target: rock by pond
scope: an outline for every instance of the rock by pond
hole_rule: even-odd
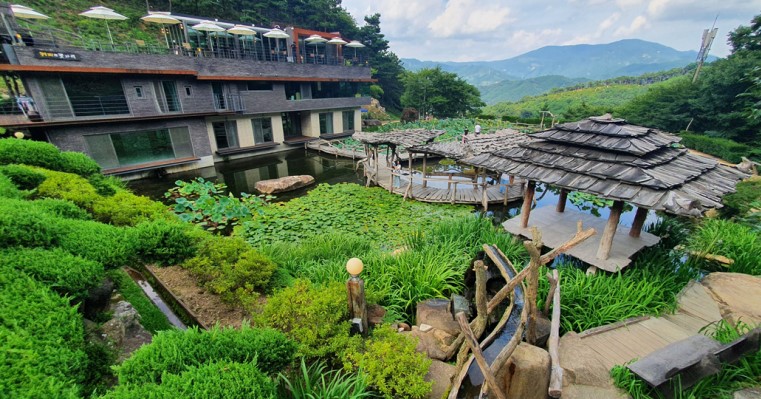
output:
[[[262,180],[256,183],[255,188],[260,192],[264,194],[271,194],[295,190],[315,183],[315,178],[309,175],[299,175],[297,176],[288,176],[276,179]]]

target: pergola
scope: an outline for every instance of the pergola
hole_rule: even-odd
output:
[[[568,191],[578,191],[614,201],[595,256],[583,260],[595,265],[595,260],[604,261],[608,259],[624,204],[624,201],[638,207],[629,235],[638,239],[649,209],[663,211],[679,215],[700,216],[705,209],[722,207],[721,196],[734,191],[737,182],[747,176],[735,168],[722,165],[711,159],[691,153],[678,145],[680,137],[649,128],[628,124],[622,119],[613,118],[608,115],[557,125],[552,128],[532,135],[534,139],[509,149],[485,153],[461,160],[462,162],[516,176],[527,181],[519,227],[525,230],[528,226],[536,181],[559,187],[561,191],[556,213],[564,213]]]
[[[378,150],[380,146],[385,145],[389,150],[386,155],[386,162],[390,165],[389,155],[396,154],[397,148],[400,147],[409,148],[418,145],[430,143],[437,137],[444,134],[444,130],[413,129],[413,130],[394,131],[386,133],[376,133],[358,132],[353,134],[352,138],[363,143],[367,159],[374,159],[374,174],[376,181],[378,176]],[[409,169],[412,170],[412,158],[411,153],[408,159],[409,163]],[[370,182],[370,178],[368,178],[368,186]]]

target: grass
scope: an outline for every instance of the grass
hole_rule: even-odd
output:
[[[753,275],[761,275],[761,263],[758,259],[758,255],[761,251],[761,237],[748,226],[721,219],[709,219],[704,221],[690,238],[687,247],[691,250],[703,253],[725,256],[735,261],[728,266],[696,256],[690,257],[690,265],[709,271],[728,271]]]
[[[750,387],[757,387],[761,385],[761,350],[744,357],[734,364],[724,364],[720,372],[716,375],[702,379],[696,385],[682,390],[678,380],[675,384],[677,387],[671,397],[678,399],[716,399],[721,398],[731,399],[735,391]],[[664,399],[663,395],[653,390],[643,381],[635,377],[636,376],[623,365],[614,367],[611,372],[615,385],[629,393],[634,399]],[[722,343],[729,343],[752,329],[742,322],[734,326],[722,320],[716,325],[716,329],[710,336]]]
[[[300,367],[288,374],[278,373],[278,380],[279,398],[305,399],[324,398],[359,399],[375,397],[374,393],[369,388],[366,376],[360,372],[351,374],[337,370],[330,370],[324,362],[320,361],[307,366],[305,360],[301,358]]]
[[[124,299],[133,305],[133,306],[141,316],[140,321],[144,328],[156,335],[157,331],[169,330],[174,328],[165,316],[152,302],[143,292],[141,288],[136,284],[124,270],[120,269],[108,271],[108,275],[115,283],[119,292],[123,295]]]

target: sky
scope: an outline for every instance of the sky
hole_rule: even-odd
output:
[[[709,54],[721,57],[728,56],[727,34],[740,25],[749,25],[754,15],[761,14],[761,0],[484,0],[343,0],[342,4],[361,26],[364,22],[364,15],[381,13],[381,30],[389,42],[391,50],[399,57],[431,61],[486,61],[507,59],[547,45],[600,44],[626,39],[640,39],[659,43],[680,50],[699,50],[703,30],[712,26],[716,17],[717,34]]]

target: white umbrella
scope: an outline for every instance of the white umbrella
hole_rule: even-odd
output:
[[[16,18],[31,19],[49,19],[49,17],[30,8],[26,6],[20,5],[11,5],[11,9],[13,14]]]
[[[178,24],[182,21],[171,16],[169,12],[150,12],[149,10],[149,15],[140,18],[142,21],[156,23],[166,25],[171,25]],[[167,36],[166,29],[162,28],[166,43],[169,49],[169,44]]]
[[[280,53],[279,46],[279,39],[286,39],[290,37],[290,35],[282,30],[278,28],[274,28],[269,31],[263,34],[263,36],[270,38],[276,39],[276,48],[278,60],[279,60],[280,55],[278,54]]]
[[[221,32],[225,31],[225,29],[211,21],[203,21],[191,27],[196,31],[215,32]],[[209,42],[212,52],[213,50],[213,44],[210,39]]]
[[[91,18],[106,20],[106,24],[109,38],[112,45],[113,45],[113,41],[109,26],[108,25],[108,20],[124,20],[129,19],[125,16],[120,14],[109,8],[100,6],[96,6],[87,11],[80,13],[79,15]]]
[[[358,48],[362,48],[366,47],[365,45],[356,40],[353,40],[346,44],[347,48],[348,47],[354,48],[354,58],[356,58],[356,49]]]
[[[235,25],[231,28],[227,29],[227,32],[234,35],[243,36],[256,36],[257,32],[249,27],[242,25]],[[244,51],[245,49],[245,40],[243,43]],[[254,46],[254,52],[255,50],[255,44]]]
[[[316,46],[323,43],[327,42],[328,40],[321,36],[316,34],[314,34],[305,39],[305,42],[310,45],[314,45],[315,47],[315,52],[313,58],[313,62],[316,63],[317,57],[317,50]]]
[[[336,63],[338,60],[338,48],[342,45],[343,45],[348,43],[339,37],[335,37],[331,39],[326,43],[329,44],[336,45]]]

